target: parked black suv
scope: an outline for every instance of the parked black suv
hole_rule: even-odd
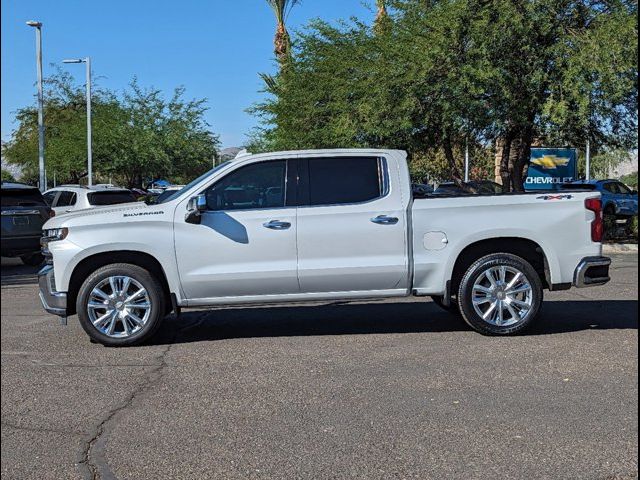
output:
[[[42,235],[42,225],[53,215],[53,211],[45,202],[40,192],[37,188],[23,184],[10,182],[1,182],[1,256],[14,257],[19,256],[25,265],[39,265],[43,260],[40,250],[40,239]]]

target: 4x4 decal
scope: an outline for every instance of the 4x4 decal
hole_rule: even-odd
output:
[[[573,196],[569,194],[560,194],[556,195],[545,195],[537,197],[535,199],[548,201],[549,200],[568,200],[573,198]]]

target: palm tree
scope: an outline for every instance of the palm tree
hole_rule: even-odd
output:
[[[274,41],[274,51],[276,58],[280,64],[284,64],[287,60],[290,54],[291,43],[289,35],[285,25],[286,20],[289,13],[292,8],[302,0],[267,0],[267,2],[275,14],[277,25]]]
[[[374,22],[374,31],[378,34],[383,34],[387,32],[389,28],[389,24],[390,20],[386,6],[387,1],[383,0],[376,0],[377,9],[377,13]]]

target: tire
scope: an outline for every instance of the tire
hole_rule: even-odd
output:
[[[617,218],[614,206],[610,204],[606,206],[603,212],[604,232],[604,236],[605,240],[609,240],[613,239],[617,236],[618,230],[617,221],[616,223]]]
[[[497,253],[480,258],[468,268],[461,281],[458,296],[458,303],[463,319],[475,330],[483,334],[501,336],[517,334],[530,327],[537,317],[543,298],[542,282],[538,273],[527,261],[515,255],[504,253]],[[507,288],[514,281],[511,295]],[[481,300],[474,306],[474,293],[476,301]]]
[[[41,265],[44,261],[44,256],[40,253],[32,253],[34,254],[29,254],[20,256],[21,261],[26,265],[31,266],[37,266]]]
[[[431,296],[432,301],[439,307],[446,312],[458,315],[460,313],[459,310],[458,304],[455,299],[451,299],[450,305],[446,306],[444,303],[444,296],[441,296]]]
[[[124,263],[105,265],[92,273],[83,283],[78,293],[76,307],[81,325],[90,338],[105,346],[120,347],[138,345],[152,336],[158,329],[165,315],[167,301],[161,284],[150,272],[138,266]]]

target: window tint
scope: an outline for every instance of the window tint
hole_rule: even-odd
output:
[[[608,183],[603,186],[604,191],[605,190],[611,193],[618,193],[618,191],[614,183]]]
[[[91,205],[99,206],[119,204],[132,202],[136,202],[137,200],[134,194],[128,191],[102,191],[98,192],[93,192],[88,194],[88,200]]]
[[[43,195],[43,199],[48,204],[46,205],[53,206],[53,202],[58,192],[56,191],[52,191],[54,192],[49,192]]]
[[[376,158],[350,157],[340,157],[336,158],[327,158],[309,159],[308,163],[309,193],[309,205],[328,205],[358,203],[372,200],[382,195],[382,187],[380,161]]]
[[[1,194],[1,206],[41,206],[46,205],[42,196],[39,190],[35,188],[13,189],[4,189],[3,187]]]
[[[58,207],[73,206],[76,202],[76,195],[74,192],[66,191],[61,191],[59,196],[57,200],[56,206]]]
[[[285,192],[286,160],[253,164],[240,168],[226,176],[206,191],[206,197],[209,210],[228,210],[276,208],[285,206]]]

